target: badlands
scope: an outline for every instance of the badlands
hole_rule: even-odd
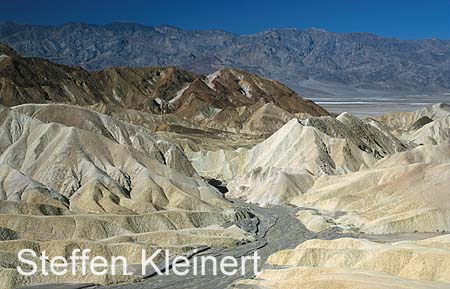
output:
[[[23,57],[5,45],[0,45],[0,247],[0,288],[275,288],[300,289],[450,288],[450,141],[450,105],[437,104],[412,112],[399,112],[363,119],[344,112],[334,115],[279,83],[241,70],[223,69],[209,75],[197,75],[171,67],[112,68],[97,72],[55,64],[43,59]],[[141,250],[169,249],[176,255],[245,256],[257,250],[262,255],[261,274],[246,272],[245,276],[165,276],[77,275],[21,276],[16,269],[19,264],[17,253],[24,247],[53,256],[68,256],[73,249],[90,248],[94,254],[108,257],[122,255],[135,264],[139,262]]]

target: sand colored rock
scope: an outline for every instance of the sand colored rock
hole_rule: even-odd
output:
[[[390,133],[380,124],[373,121],[364,121],[347,114],[342,114],[336,119],[330,117],[310,118],[303,120],[293,119],[274,134],[262,142],[249,149],[242,148],[232,151],[221,150],[192,153],[188,155],[195,169],[203,176],[229,181],[230,195],[241,197],[262,204],[285,202],[292,198],[309,190],[315,177],[326,175],[344,174],[371,167],[377,159],[393,153],[407,150],[409,146],[403,143]]]
[[[315,177],[308,173],[291,173],[285,172],[281,169],[270,167],[272,168],[256,168],[247,173],[242,176],[235,177],[227,186],[230,191],[230,195],[234,197],[243,198],[250,202],[257,203],[263,206],[271,204],[285,204],[295,197],[305,192],[313,185]]]
[[[236,149],[240,147],[250,147],[263,140],[264,136],[273,132],[262,128],[262,130],[251,135],[230,132],[225,125],[220,125],[217,129],[206,127],[200,122],[198,125],[191,120],[184,119],[172,114],[168,114],[162,115],[128,109],[123,109],[108,105],[101,104],[99,105],[89,106],[88,108],[109,116],[116,120],[145,128],[165,140],[174,144],[184,151],[188,152],[206,150],[229,149]]]
[[[315,210],[308,209],[304,209],[299,211],[297,215],[298,220],[309,230],[316,233],[331,229],[337,226],[334,222],[334,216],[327,216],[325,212],[319,212]]]
[[[281,266],[284,268],[265,270],[253,280],[240,281],[235,288],[344,288],[348,289],[359,288],[409,288],[413,289],[426,288],[446,288],[450,285],[449,272],[450,252],[448,248],[448,235],[421,241],[412,241],[387,244],[380,244],[361,239],[350,239],[346,238],[329,241],[323,240],[313,240],[307,241],[292,250],[281,251],[270,256],[268,263],[274,266]]]
[[[417,231],[422,232],[450,231],[449,215],[450,201],[448,194],[450,168],[449,164],[416,164],[378,169],[370,169],[339,176],[325,176],[317,179],[315,183],[307,193],[294,199],[292,203],[301,207],[310,207],[331,212],[342,212],[342,216],[335,220],[336,223],[348,226],[354,226],[364,232],[380,234]]]
[[[142,248],[151,251],[160,248],[170,248],[174,254],[185,254],[198,247],[228,247],[252,240],[253,236],[234,226],[223,228],[221,224],[233,224],[248,217],[245,212],[236,211],[220,192],[200,177],[179,148],[146,128],[121,121],[88,109],[67,105],[53,105],[22,105],[11,109],[2,107],[0,111],[0,199],[0,250],[3,260],[10,260],[0,266],[2,288],[14,288],[20,285],[57,282],[94,283],[108,284],[116,282],[135,281],[136,277],[114,277],[110,275],[98,277],[91,274],[84,277],[68,275],[64,277],[52,276],[37,276],[27,279],[16,272],[17,252],[25,247],[38,251],[46,250],[54,255],[67,254],[74,248],[90,248],[99,256],[124,256],[132,262],[138,262]]]
[[[145,129],[122,123],[96,113],[73,107],[57,106],[53,109],[66,110],[67,114],[60,114],[54,117],[54,122],[43,117],[51,118],[51,111],[33,111],[33,118],[14,112],[4,111],[9,114],[5,119],[5,139],[10,139],[14,132],[17,136],[0,157],[2,162],[22,172],[56,192],[70,199],[70,206],[73,211],[96,213],[106,212],[123,213],[145,213],[169,207],[197,210],[212,210],[217,205],[226,205],[226,203],[215,189],[196,177],[196,173],[181,151],[177,147],[158,138]],[[21,131],[13,131],[20,124]],[[41,123],[40,118],[49,123]],[[16,124],[18,118],[23,122]],[[34,153],[27,153],[30,149]]]
[[[441,289],[445,289],[449,287],[449,283],[410,280],[397,277],[382,273],[360,270],[331,268],[296,267],[292,268],[275,270],[265,270],[254,280],[243,280],[238,282],[231,288],[238,289],[244,289],[248,288],[257,289],[348,289]]]
[[[418,145],[427,144],[434,144],[449,143],[450,135],[450,105],[441,103],[425,107],[413,112],[400,112],[390,113],[377,118],[377,120],[384,124],[390,131],[405,142],[413,143]]]
[[[201,152],[190,155],[193,165],[201,175],[227,180],[258,168],[277,168],[290,173],[302,173],[309,172],[315,175],[330,174],[358,170],[374,160],[372,156],[360,150],[353,144],[348,142],[344,139],[333,138],[312,127],[303,125],[296,119],[293,119],[282,128],[269,138],[249,150],[241,149],[234,151],[225,151],[221,150],[210,152]]]
[[[450,107],[448,104],[441,103],[428,106],[413,112],[399,112],[389,113],[382,116],[375,118],[384,124],[392,130],[403,131],[411,129],[416,122],[423,117],[427,117],[434,120],[450,116]]]
[[[68,200],[61,195],[51,191],[44,185],[33,180],[14,169],[6,165],[2,165],[0,168],[0,181],[2,184],[0,192],[0,200],[5,201],[29,203],[30,204],[37,203],[57,207],[63,209],[68,208]]]
[[[450,116],[448,117],[440,118],[422,126],[422,127],[415,131],[406,133],[401,137],[418,144],[432,144],[436,145],[438,144],[445,143],[450,144]]]
[[[300,123],[315,128],[326,135],[347,140],[379,160],[353,171],[312,176],[312,184],[292,199],[291,204],[300,207],[297,217],[310,231],[319,232],[334,228],[353,233],[380,234],[394,234],[408,232],[448,232],[450,228],[450,201],[448,197],[450,148],[448,142],[447,105],[436,105],[410,114],[405,114],[404,118],[397,121],[392,117],[389,121],[361,120],[352,121],[352,116],[343,113],[334,120],[323,118],[308,118]],[[277,252],[267,260],[271,266],[253,279],[238,281],[233,288],[369,288],[449,288],[450,282],[448,269],[449,255],[449,235],[424,240],[376,243],[361,239],[338,239],[333,241],[313,240],[300,244],[296,249]],[[259,194],[263,200],[270,199],[270,193]],[[253,193],[247,196],[252,201]]]
[[[420,163],[429,164],[436,163],[448,163],[450,160],[450,144],[444,144],[436,145],[426,144],[428,145],[423,145],[405,152],[394,154],[387,157],[377,162],[375,165],[376,168],[386,168],[405,165]]]

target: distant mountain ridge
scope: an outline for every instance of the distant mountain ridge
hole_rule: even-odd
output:
[[[172,65],[198,73],[206,74],[225,67],[232,67],[246,70],[284,83],[298,91],[302,90],[302,82],[310,80],[342,84],[350,87],[399,91],[448,91],[450,87],[450,41],[433,39],[419,40],[402,40],[382,37],[367,33],[333,33],[318,29],[273,29],[250,35],[239,35],[218,30],[204,30],[188,31],[169,26],[150,27],[132,23],[114,23],[106,25],[95,25],[80,23],[70,23],[60,26],[41,26],[2,22],[0,26],[0,41],[7,43],[23,55],[43,57],[62,64],[78,65],[91,70],[98,70],[113,66],[165,66]]]

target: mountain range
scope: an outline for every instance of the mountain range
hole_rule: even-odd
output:
[[[131,23],[114,23],[106,25],[95,25],[80,23],[68,23],[61,26],[44,26],[2,22],[0,26],[0,41],[6,43],[23,55],[42,57],[61,64],[81,66],[89,70],[100,70],[115,66],[175,66],[199,74],[208,74],[225,67],[231,67],[259,74],[268,78],[278,80],[306,96],[331,94],[324,86],[337,85],[354,89],[371,89],[411,93],[438,93],[447,92],[450,87],[450,41],[437,39],[405,40],[382,37],[368,33],[335,33],[317,29],[273,29],[250,35],[239,35],[219,30],[202,30],[188,31],[169,26],[150,27]]]

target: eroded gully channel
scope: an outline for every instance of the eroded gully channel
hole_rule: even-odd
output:
[[[252,256],[256,249],[261,259],[259,262],[259,269],[264,269],[268,265],[264,265],[270,255],[278,251],[295,247],[306,240],[315,238],[328,239],[333,239],[339,237],[339,233],[332,231],[316,234],[306,229],[300,221],[295,217],[299,208],[283,205],[273,206],[264,208],[254,204],[246,203],[240,200],[230,200],[244,210],[250,210],[255,216],[253,219],[245,220],[239,225],[249,231],[253,231],[257,236],[256,241],[239,245],[235,247],[226,249],[217,249],[213,248],[205,250],[197,254],[198,257],[203,255],[216,257],[218,261],[227,256],[232,256],[239,259],[243,256]],[[94,289],[160,289],[164,288],[177,289],[220,289],[227,288],[239,279],[246,279],[254,277],[253,266],[249,265],[246,268],[245,276],[241,274],[240,269],[238,274],[227,276],[219,273],[215,276],[211,266],[206,268],[206,274],[196,275],[190,274],[183,276],[173,274],[163,275],[153,274],[136,283],[111,285],[107,286],[89,285],[67,285],[57,284],[28,287],[27,289],[79,289],[83,288]],[[191,267],[189,272],[193,272]],[[199,268],[197,272],[202,272]]]

